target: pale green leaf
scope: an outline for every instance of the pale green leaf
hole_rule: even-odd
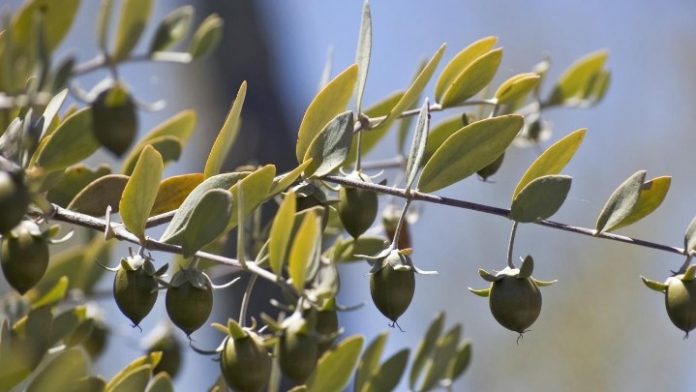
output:
[[[614,191],[605,204],[597,220],[596,227],[597,232],[600,233],[611,230],[619,224],[630,215],[639,198],[641,189],[645,179],[646,171],[642,170],[635,173],[626,180]]]
[[[152,12],[154,0],[123,0],[119,19],[116,32],[115,43],[114,49],[112,55],[113,60],[117,61],[121,61],[127,58],[135,47],[139,40],[141,35],[145,28]]]
[[[407,366],[410,352],[409,349],[402,349],[389,358],[382,364],[377,372],[369,381],[366,388],[363,388],[363,392],[388,392],[392,391],[397,387],[402,376]]]
[[[215,240],[218,236],[224,232],[231,214],[231,195],[228,190],[220,189],[211,189],[204,194],[194,208],[184,229],[181,244],[184,257],[189,257],[209,243]]]
[[[385,249],[388,241],[385,237],[379,236],[375,236],[363,235],[356,239],[352,238],[337,240],[329,251],[333,261],[338,263],[343,262],[349,262],[362,261],[365,260],[357,255],[375,255]]]
[[[388,333],[382,332],[376,337],[375,337],[365,350],[357,367],[354,379],[354,392],[362,392],[363,388],[377,371],[379,366],[380,360],[388,338]]]
[[[353,64],[334,78],[317,94],[309,105],[305,113],[299,128],[296,149],[296,157],[298,162],[303,162],[306,153],[309,148],[311,143],[327,124],[340,113],[344,111],[352,95],[356,81],[358,72],[358,66]]]
[[[509,218],[521,223],[536,222],[549,218],[559,210],[565,200],[570,189],[572,180],[570,176],[556,175],[549,175],[536,178],[524,187],[517,196],[513,200]]]
[[[364,338],[361,336],[353,336],[344,340],[334,349],[325,353],[318,362],[315,370],[307,383],[308,392],[342,391],[348,384],[357,363],[363,344]]]
[[[356,59],[355,63],[359,66],[357,78],[356,93],[356,112],[360,115],[362,106],[362,102],[370,63],[372,43],[372,25],[371,14],[368,0],[365,0],[362,12],[361,24],[356,53]]]
[[[415,390],[416,385],[428,359],[433,351],[436,343],[443,331],[445,319],[445,313],[440,312],[431,322],[423,338],[419,343],[411,368],[409,376],[409,386],[411,390]]]
[[[162,157],[163,163],[166,167],[167,163],[178,160],[182,152],[183,147],[181,142],[176,137],[170,136],[162,136],[154,139],[150,139],[147,145],[149,145],[159,152]],[[138,154],[134,160],[125,163],[124,166],[123,174],[131,175],[137,161]]]
[[[239,128],[241,111],[245,99],[247,88],[245,80],[241,85],[225,121],[213,145],[205,165],[204,176],[208,178],[219,173],[223,163],[227,156],[237,136]]]
[[[113,10],[113,0],[101,0],[101,2],[98,13],[97,22],[97,34],[99,49],[105,52],[108,52],[108,40],[111,21],[111,17]]]
[[[518,115],[505,115],[475,122],[466,126],[454,133],[437,149],[424,168],[419,181],[418,188],[424,192],[432,192],[453,184],[471,175],[496,160],[508,147],[523,125],[523,117]]]
[[[194,10],[192,6],[188,5],[177,8],[169,13],[160,23],[154,35],[149,48],[149,53],[152,53],[168,49],[180,42],[188,32],[190,28],[193,16]]]
[[[566,104],[573,104],[576,100],[585,98],[592,89],[592,82],[596,75],[602,71],[608,57],[608,51],[604,50],[600,50],[589,54],[581,58],[567,68],[557,82],[552,92],[548,103],[549,105]]]
[[[525,186],[538,177],[560,173],[572,158],[582,142],[586,133],[586,129],[580,129],[571,133],[555,143],[545,150],[530,166],[526,171],[518,183],[513,194],[513,200],[520,193]]]
[[[90,183],[77,194],[68,205],[68,209],[93,216],[104,216],[107,207],[112,206],[112,212],[118,212],[120,200],[124,190],[129,180],[128,176],[117,174],[110,174],[98,178]]]
[[[625,217],[622,221],[613,227],[614,230],[634,223],[642,219],[657,209],[662,203],[666,196],[671,184],[671,176],[661,176],[645,182],[641,187],[638,199],[631,211],[629,215]]]
[[[272,225],[269,238],[269,259],[271,269],[280,277],[282,269],[284,263],[288,245],[294,224],[296,205],[296,197],[295,193],[291,191],[286,194],[284,200],[280,205],[277,212]]]
[[[456,381],[467,369],[471,361],[472,349],[471,342],[467,340],[461,343],[458,348],[455,357],[451,360],[447,371],[446,378],[452,382]]]
[[[397,150],[399,154],[403,154],[408,133],[414,118],[411,116],[407,116],[400,119],[396,137],[397,141]],[[420,73],[423,69],[427,63],[427,61],[421,61],[418,66],[413,78],[415,79]],[[417,102],[420,98],[420,96],[414,101],[414,105],[408,108],[408,110],[416,109]]]
[[[32,159],[35,163],[46,171],[53,171],[62,169],[68,166],[79,162],[89,157],[98,149],[100,145],[92,133],[92,118],[90,109],[86,108],[78,111],[66,117],[60,124],[57,129],[46,138],[42,140]]]
[[[61,391],[70,389],[77,380],[88,375],[89,367],[90,362],[86,354],[82,349],[74,347],[65,350],[49,360],[45,367],[41,370],[31,382],[26,389],[27,392]]]
[[[306,177],[313,176],[317,177],[328,174],[340,167],[348,155],[351,144],[353,133],[353,114],[350,110],[338,115],[326,125],[322,131],[317,135],[310,145],[305,154],[303,162],[312,161],[306,168],[304,173]]]
[[[314,211],[310,211],[305,215],[299,228],[295,236],[288,260],[289,275],[296,290],[299,294],[303,291],[309,265],[316,251],[317,238],[321,233],[321,221]]]
[[[410,150],[407,161],[406,170],[406,189],[411,189],[422,163],[429,131],[430,121],[429,100],[426,98],[418,116],[418,118]]]
[[[427,368],[424,379],[419,391],[429,391],[438,385],[440,380],[446,376],[448,366],[451,360],[456,354],[461,332],[461,325],[457,324],[437,340],[434,351],[427,364]]]
[[[266,165],[249,174],[231,187],[230,191],[232,195],[232,211],[228,223],[227,230],[230,230],[236,226],[238,217],[237,196],[238,189],[242,188],[244,200],[244,215],[249,216],[251,212],[257,208],[261,203],[267,199],[275,176],[275,165]]]
[[[152,374],[152,365],[147,364],[130,370],[119,378],[118,382],[113,383],[110,381],[105,388],[105,392],[123,392],[144,391],[149,381]]]
[[[198,59],[207,55],[213,51],[222,39],[224,22],[217,14],[211,14],[201,23],[192,38],[188,51],[192,59]]]
[[[691,252],[696,250],[696,216],[689,224],[685,233],[684,242],[685,248],[687,252]]]
[[[163,168],[162,156],[152,146],[146,146],[143,150],[134,170],[125,187],[119,205],[119,212],[126,228],[141,239],[144,239],[146,221],[149,216],[157,196]]]
[[[432,77],[445,51],[446,45],[443,43],[431,58],[414,80],[401,98],[389,113],[387,119],[384,121],[391,121],[396,118],[405,110],[412,106],[416,101]]]
[[[35,34],[39,33],[35,27],[36,19],[39,18],[44,32],[44,43],[45,47],[49,52],[53,52],[63,40],[69,31],[71,27],[79,8],[80,0],[32,0],[30,1],[25,1],[23,6],[17,11],[12,22],[12,43],[14,47],[26,50],[33,47],[38,38]]]
[[[460,73],[475,60],[484,54],[492,50],[497,42],[497,37],[489,36],[476,41],[465,48],[461,51],[445,66],[436,83],[435,90],[435,100],[440,101],[446,90]]]
[[[523,99],[535,89],[539,83],[540,79],[539,75],[535,73],[523,73],[511,77],[501,84],[494,95],[499,105],[505,105]]]
[[[47,292],[42,296],[31,303],[31,307],[34,309],[44,306],[49,307],[61,301],[65,297],[67,290],[69,286],[69,281],[67,277],[63,276],[64,277],[59,278],[56,284]]]
[[[477,58],[464,68],[451,83],[444,93],[440,102],[443,107],[448,107],[455,106],[464,102],[475,95],[490,83],[494,78],[502,59],[502,49],[495,49]]]

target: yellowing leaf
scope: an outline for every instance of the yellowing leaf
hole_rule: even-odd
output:
[[[247,87],[246,82],[242,82],[235,99],[224,123],[213,145],[205,166],[204,175],[208,178],[219,173],[223,163],[227,156],[237,136],[240,124],[240,116],[242,107],[245,99]]]
[[[133,174],[128,181],[123,192],[119,205],[119,212],[126,228],[141,239],[144,240],[145,223],[150,214],[156,198],[163,169],[163,164],[161,155],[151,146],[146,146],[143,150],[134,169]]]
[[[489,36],[481,39],[471,44],[461,51],[446,65],[437,81],[435,89],[435,100],[440,101],[445,91],[449,86],[462,71],[475,60],[492,49],[497,42],[497,37]]]
[[[115,61],[120,61],[127,58],[138,42],[142,33],[147,25],[153,6],[154,0],[123,0],[118,24],[116,34],[116,38],[114,50],[112,56]]]
[[[573,100],[585,98],[592,87],[592,82],[596,75],[602,71],[608,57],[608,51],[602,50],[587,55],[578,60],[569,67],[558,80],[552,92],[548,103],[551,105],[573,103]]]
[[[335,116],[344,111],[353,93],[358,71],[358,66],[354,63],[328,83],[315,97],[309,105],[305,113],[300,125],[296,147],[296,157],[298,162],[302,162],[311,143],[314,139]]]
[[[634,223],[642,219],[657,209],[662,203],[666,196],[671,184],[671,176],[663,176],[652,179],[646,182],[642,185],[638,199],[630,214],[618,224],[614,226],[614,230]]]
[[[477,58],[473,61],[457,75],[445,91],[440,102],[443,107],[448,107],[455,106],[464,102],[476,94],[492,81],[497,71],[502,59],[502,49],[495,49]]]
[[[513,200],[520,193],[525,186],[538,177],[560,173],[572,158],[582,142],[586,133],[586,129],[580,129],[571,133],[558,141],[545,150],[530,166],[523,175],[516,187],[513,193]]]
[[[285,261],[285,257],[294,224],[296,205],[296,196],[294,192],[289,192],[286,195],[277,212],[272,225],[269,238],[269,257],[271,269],[280,277],[283,265]]]
[[[305,215],[299,228],[295,236],[289,256],[289,275],[292,281],[292,284],[299,294],[302,292],[305,284],[308,267],[318,251],[317,247],[321,233],[321,225],[320,218],[316,215],[315,211],[310,211]]]
[[[498,104],[502,105],[511,103],[523,99],[536,88],[539,83],[540,77],[537,73],[522,73],[514,76],[503,82],[496,92],[495,95]]]
[[[150,214],[151,216],[175,210],[181,205],[186,198],[204,179],[203,173],[190,173],[167,178],[161,181],[155,202],[152,210]]]
[[[508,147],[523,125],[523,117],[518,115],[505,115],[475,122],[464,127],[447,138],[435,152],[423,169],[418,185],[419,190],[426,192],[432,192],[453,184],[471,175],[496,160]]]

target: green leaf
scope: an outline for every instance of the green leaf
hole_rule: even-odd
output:
[[[36,165],[40,166],[47,172],[59,170],[71,165],[79,162],[91,156],[100,146],[92,132],[92,118],[90,109],[86,108],[66,117],[56,130],[50,134],[47,138],[43,139],[32,158]]]
[[[181,236],[193,210],[205,193],[211,189],[228,189],[240,180],[249,174],[249,172],[234,172],[220,174],[206,179],[193,190],[181,204],[177,211],[159,240],[163,242],[174,243],[181,240]]]
[[[149,217],[156,198],[163,169],[162,157],[152,146],[146,146],[143,150],[134,170],[125,187],[119,205],[119,212],[126,228],[142,240],[145,238],[145,226],[147,218]]]
[[[375,255],[377,254],[386,248],[388,240],[384,237],[380,236],[361,236],[356,239],[350,238],[337,240],[330,250],[332,259],[335,262],[349,262],[362,261],[365,259],[357,255]]]
[[[150,215],[152,216],[175,210],[182,204],[185,199],[204,179],[203,173],[190,173],[170,177],[163,180],[160,183],[156,199]]]
[[[154,352],[147,355],[142,356],[135,359],[122,369],[108,382],[105,390],[108,392],[112,392],[122,384],[124,380],[134,374],[140,372],[143,367],[147,366],[151,369],[157,366],[162,357],[162,352]],[[145,386],[144,384],[143,387],[139,389],[132,389],[135,390],[144,390]]]
[[[46,306],[49,307],[61,301],[65,297],[69,285],[69,281],[67,277],[63,276],[57,282],[52,288],[41,297],[31,303],[32,310],[34,309]]]
[[[304,170],[312,161],[305,161],[292,170],[281,175],[275,177],[268,196],[269,198],[274,196],[284,191],[293,183],[299,178],[301,174]]]
[[[470,287],[468,287],[468,290],[472,293],[476,295],[484,298],[488,298],[490,295],[490,286],[489,288],[481,289],[474,289]],[[535,282],[537,282],[536,279]]]
[[[356,112],[360,115],[362,106],[362,102],[367,78],[371,55],[372,41],[372,25],[371,14],[368,0],[365,0],[362,12],[361,24],[356,53],[356,59],[355,63],[359,66],[358,70],[356,90]]]
[[[123,174],[130,175],[142,150],[146,145],[151,144],[162,154],[163,150],[158,148],[155,142],[172,138],[176,139],[183,148],[192,134],[196,124],[196,113],[191,110],[186,110],[178,113],[155,127],[145,136],[141,139],[124,160],[123,166],[122,170]]]
[[[100,377],[96,376],[90,376],[77,380],[71,387],[68,391],[71,392],[103,392],[105,388],[106,381]]]
[[[205,165],[204,175],[206,179],[219,173],[223,163],[227,156],[237,136],[240,125],[240,116],[242,107],[245,99],[247,88],[246,82],[242,82],[235,99],[224,123],[213,145]]]
[[[398,153],[403,155],[407,136],[410,128],[413,121],[413,116],[407,116],[399,120],[399,127],[398,125],[396,140],[397,138],[397,149]],[[421,61],[418,66],[416,72],[414,76],[414,80],[422,70],[425,65],[426,65],[426,61]],[[416,109],[415,104],[420,98],[420,94],[419,97],[414,101],[414,105],[408,108],[409,110]]]
[[[105,392],[121,392],[144,391],[149,381],[152,374],[152,365],[147,364],[130,370],[121,376],[117,382],[110,381],[105,388]]]
[[[163,163],[165,165],[170,162],[178,160],[182,152],[183,146],[181,142],[176,137],[170,136],[164,136],[149,140],[149,145],[159,152],[162,157]],[[130,167],[125,167],[124,174],[131,175],[137,161],[137,157],[135,161],[130,162]]]
[[[461,51],[445,66],[436,83],[435,92],[435,98],[437,102],[441,101],[442,97],[446,90],[463,70],[467,68],[472,62],[484,54],[492,50],[497,42],[497,37],[489,36],[481,39],[471,44]]]
[[[27,392],[58,391],[69,390],[74,384],[76,380],[88,376],[89,360],[85,352],[79,348],[70,348],[63,351],[48,361],[45,367],[39,372],[26,389]]]
[[[262,202],[266,200],[273,182],[275,174],[275,165],[266,165],[249,174],[231,187],[230,191],[232,195],[232,212],[228,223],[227,230],[230,230],[236,226],[238,218],[237,197],[238,188],[242,188],[244,201],[244,216],[249,216],[251,212],[259,206]]]
[[[614,230],[634,223],[642,219],[657,209],[662,203],[666,196],[671,184],[671,176],[661,176],[645,182],[641,187],[637,202],[632,209],[629,215],[625,217],[622,221],[613,227]]]
[[[388,332],[382,332],[372,340],[372,341],[365,350],[357,367],[354,378],[354,392],[362,392],[369,381],[378,370],[380,360],[388,338]]]
[[[102,165],[93,170],[82,164],[78,164],[67,168],[60,180],[47,192],[47,197],[50,202],[66,207],[75,196],[90,183],[99,178],[111,173],[111,169],[106,165]]]
[[[445,51],[446,45],[443,43],[417,76],[401,98],[389,113],[387,119],[384,121],[391,121],[397,117],[405,110],[412,106],[416,101],[432,77]]]
[[[596,227],[597,232],[600,233],[611,230],[619,224],[630,215],[640,196],[640,192],[646,176],[646,172],[642,170],[635,173],[626,180],[614,191],[605,204],[597,220]]]
[[[116,33],[114,49],[112,55],[113,60],[117,61],[121,61],[127,58],[135,47],[149,20],[153,7],[154,0],[122,0],[121,11]]]
[[[586,129],[579,129],[566,136],[552,145],[539,156],[526,171],[518,183],[513,194],[513,200],[531,181],[542,176],[559,174],[572,158],[582,142],[586,133]]]
[[[510,218],[520,223],[537,222],[549,218],[559,210],[566,198],[571,186],[572,178],[568,176],[560,175],[550,175],[537,178],[525,186],[513,201],[510,213]]]
[[[523,73],[514,76],[508,79],[500,85],[495,94],[495,97],[499,105],[506,105],[523,99],[535,89],[539,83],[540,79],[539,75],[535,73]]]
[[[437,341],[444,328],[445,314],[441,312],[432,320],[423,338],[420,342],[416,350],[414,359],[411,368],[409,376],[409,386],[411,390],[415,390],[419,378],[424,368],[427,361],[434,349]]]
[[[684,242],[685,250],[689,253],[696,250],[696,216],[690,223],[687,228],[685,233]]]
[[[348,384],[351,376],[357,363],[363,344],[364,338],[361,336],[353,336],[344,340],[334,349],[325,353],[319,360],[315,370],[307,383],[308,392],[342,391]]]
[[[578,60],[569,67],[558,80],[554,88],[548,101],[548,105],[569,104],[573,104],[578,100],[584,99],[592,89],[592,82],[596,75],[602,71],[608,57],[608,51],[602,50],[587,55]]]
[[[32,48],[37,39],[38,30],[35,27],[36,18],[41,17],[40,21],[44,33],[45,47],[49,52],[53,52],[63,40],[69,31],[79,8],[80,0],[33,0],[24,2],[24,4],[17,12],[12,22],[12,43],[15,48]]]
[[[110,27],[111,20],[111,16],[113,11],[113,0],[101,0],[97,20],[97,31],[98,45],[100,49],[104,52],[108,52],[108,39]]]
[[[218,236],[224,232],[231,214],[231,195],[228,190],[218,189],[211,189],[204,194],[194,208],[183,232],[182,245],[183,256],[187,258],[191,256],[206,245],[215,240]]]
[[[168,49],[180,42],[188,32],[190,28],[193,16],[194,10],[192,6],[188,5],[177,8],[169,13],[160,23],[154,35],[150,45],[149,53],[152,53]]]
[[[41,135],[46,135],[50,127],[53,122],[58,120],[58,113],[66,98],[68,93],[68,89],[63,89],[51,98],[44,111],[42,116],[43,120],[43,125]]]
[[[424,192],[432,192],[453,184],[471,175],[496,160],[508,147],[523,125],[523,117],[518,115],[505,115],[475,122],[464,127],[450,136],[435,152],[425,166],[419,181],[418,188]]]
[[[303,291],[309,264],[316,253],[317,239],[321,234],[321,221],[314,211],[310,211],[304,217],[295,237],[289,256],[289,275],[292,281],[292,284],[299,294]]]
[[[160,372],[152,378],[151,382],[147,387],[146,392],[174,392],[174,388],[173,383],[171,377],[168,373],[164,372]]]
[[[446,378],[452,382],[456,381],[467,369],[471,361],[472,350],[471,347],[472,347],[471,342],[467,340],[461,343],[458,348],[455,357],[451,360],[447,371]]]
[[[69,204],[67,208],[74,211],[79,212],[93,216],[104,216],[107,206],[111,206],[114,213],[118,211],[122,194],[129,180],[128,176],[117,174],[111,174],[100,177],[89,184],[76,195]]]
[[[296,149],[296,157],[298,162],[303,162],[306,154],[312,142],[316,137],[329,122],[340,113],[344,111],[352,95],[356,81],[358,72],[358,65],[353,64],[330,81],[315,97],[309,105],[305,113],[299,128]]]
[[[303,161],[306,162],[311,159],[312,161],[306,168],[304,173],[306,177],[313,176],[317,177],[328,174],[340,167],[348,155],[351,144],[353,133],[353,114],[350,110],[338,115],[326,125],[322,131],[318,134],[312,142],[307,150]]]
[[[269,238],[269,259],[271,268],[276,275],[281,276],[283,266],[295,219],[296,201],[296,195],[293,191],[287,193],[277,212],[272,225]]]
[[[387,133],[393,123],[394,119],[390,119],[382,122],[378,126],[367,131],[362,130],[361,151],[363,157],[372,150]],[[371,118],[386,116],[403,96],[404,92],[400,91],[393,94],[382,100],[365,110],[364,114]],[[347,158],[344,163],[344,167],[354,163],[357,157],[357,137],[353,137],[349,153]]]
[[[456,354],[461,332],[461,325],[458,324],[453,327],[444,335],[437,340],[434,351],[427,364],[427,370],[422,384],[418,391],[428,391],[437,386],[442,378],[446,376],[448,365],[452,359]]]
[[[370,380],[367,385],[367,388],[364,388],[366,392],[386,392],[393,391],[397,386],[407,366],[410,353],[408,349],[402,349],[388,359],[382,364],[377,372]]]
[[[411,189],[421,165],[423,158],[429,131],[430,121],[429,100],[426,98],[419,114],[406,166],[406,189]]]
[[[216,14],[211,14],[200,24],[193,36],[188,51],[192,58],[193,59],[199,59],[211,53],[218,45],[222,38],[224,21]]]
[[[455,106],[464,102],[479,92],[493,80],[502,59],[502,49],[495,49],[477,58],[464,68],[451,83],[444,93],[440,102],[443,108]]]
[[[427,138],[424,156],[422,163],[426,162],[431,158],[434,153],[447,138],[467,124],[463,122],[461,114],[459,115],[445,120],[431,128]]]

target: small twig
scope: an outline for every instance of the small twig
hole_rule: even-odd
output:
[[[409,207],[412,201],[412,198],[407,198],[398,222],[396,228],[392,242],[392,246],[398,247],[400,236],[405,219],[406,221],[406,216],[408,212]]]
[[[257,275],[251,275],[248,281],[243,295],[242,302],[240,307],[239,320],[241,327],[246,327],[246,316],[251,297],[251,293],[255,284],[257,279]]]
[[[518,225],[518,221],[514,221],[511,229],[509,241],[508,245],[507,258],[507,264],[509,268],[514,269],[515,267],[513,262],[512,259],[514,243],[515,238]]]

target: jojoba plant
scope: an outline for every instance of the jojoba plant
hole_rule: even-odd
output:
[[[142,112],[159,108],[143,102],[119,68],[128,62],[189,63],[210,53],[222,37],[223,19],[213,13],[193,28],[193,7],[178,7],[148,29],[155,0],[123,1],[101,1],[95,57],[82,63],[71,54],[64,60],[55,53],[76,17],[79,0],[29,0],[0,20],[0,265],[11,290],[0,299],[0,390],[173,390],[172,378],[186,370],[180,366],[183,334],[188,336],[191,349],[219,360],[219,378],[210,390],[277,391],[284,385],[295,391],[343,391],[352,381],[356,391],[396,391],[407,367],[409,391],[449,390],[471,362],[472,345],[462,338],[460,323],[445,332],[443,313],[431,323],[412,357],[406,348],[381,361],[387,334],[379,334],[365,349],[363,336],[346,336],[337,312],[368,311],[338,301],[343,270],[362,267],[374,307],[394,325],[420,297],[415,295],[416,275],[433,275],[417,267],[410,256],[420,245],[410,230],[424,203],[474,210],[513,221],[506,268],[494,273],[478,270],[490,287],[472,292],[487,297],[495,321],[522,336],[538,318],[542,307],[541,287],[552,284],[533,278],[534,260],[528,255],[518,269],[511,261],[517,227],[526,223],[658,249],[688,257],[681,269],[663,283],[642,279],[648,287],[664,293],[668,317],[687,334],[696,327],[696,267],[690,265],[696,250],[696,219],[687,227],[683,249],[618,235],[615,231],[643,219],[658,208],[669,190],[670,177],[647,178],[644,170],[631,175],[609,196],[592,229],[550,221],[570,193],[572,178],[561,173],[584,141],[586,129],[578,129],[549,144],[554,130],[546,120],[548,109],[595,106],[605,97],[610,81],[606,51],[593,52],[575,62],[546,90],[550,62],[545,59],[529,70],[497,81],[503,53],[495,36],[481,38],[450,56],[444,44],[427,59],[407,87],[370,107],[362,105],[373,48],[371,7],[364,3],[355,63],[335,73],[328,67],[319,91],[307,107],[297,131],[296,165],[282,173],[273,165],[245,165],[228,172],[222,168],[239,132],[248,132],[242,120],[248,87],[243,81],[203,166],[164,178],[165,165],[180,158],[197,125],[194,111],[180,111],[149,131],[140,129]],[[90,373],[90,356],[98,357],[122,320],[103,320],[90,311],[111,298],[135,327],[140,325],[164,290],[167,327],[141,347],[145,352],[108,381]],[[540,151],[515,186],[508,209],[437,195],[442,190],[477,174],[483,186],[509,165],[520,165],[523,154],[508,154],[512,148],[534,147]],[[214,302],[214,280],[222,276],[247,277],[237,315],[224,314],[228,325],[211,324],[225,335],[214,350],[199,349],[189,335],[206,327]],[[110,292],[99,291],[102,271],[96,266],[119,260],[116,242],[134,243],[140,250],[120,259]],[[369,153],[389,133],[396,133],[397,157],[366,162]],[[269,316],[250,306],[251,296],[266,296],[278,310]],[[82,92],[79,77],[107,70],[108,77]],[[105,150],[122,167],[88,166]],[[420,253],[418,259],[439,265],[469,261],[460,254],[441,261]],[[270,298],[255,285],[260,278],[279,288]],[[60,222],[78,235],[56,240]],[[75,247],[49,252],[49,244],[69,240]],[[236,255],[226,255],[230,239],[236,243]],[[152,30],[149,46],[138,43]],[[452,114],[449,119],[437,119],[436,112]],[[176,273],[165,277],[169,264]]]

